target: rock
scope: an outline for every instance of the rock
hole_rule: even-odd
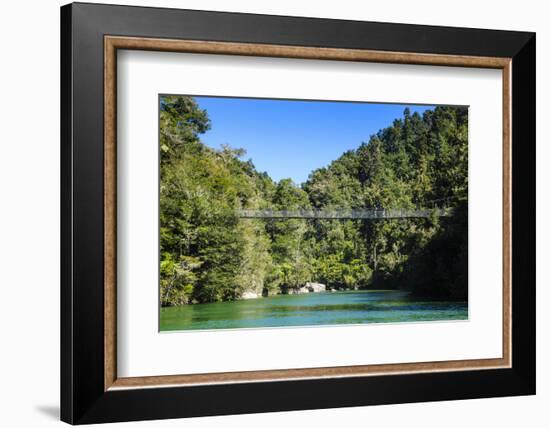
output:
[[[251,291],[247,291],[242,294],[241,298],[246,300],[249,299],[255,299],[260,297],[258,294],[258,293]]]
[[[322,292],[326,291],[326,285],[321,283],[313,283],[307,282],[304,288],[308,289],[310,293],[311,292]]]
[[[315,292],[325,292],[326,290],[326,285],[319,283],[315,283],[307,282],[303,287],[295,288],[289,290],[289,294],[305,294]]]
[[[310,291],[307,287],[303,286],[305,287],[295,288],[290,290],[289,294],[306,294],[310,292]]]

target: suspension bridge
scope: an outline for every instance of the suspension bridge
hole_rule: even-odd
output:
[[[246,219],[353,219],[369,220],[384,219],[428,218],[433,216],[440,217],[450,216],[453,212],[453,208],[449,206],[452,198],[446,198],[425,202],[428,207],[409,209],[308,209],[286,210],[262,209],[242,209],[237,211],[237,215],[241,218]]]
[[[432,216],[443,217],[448,216],[452,214],[452,208],[437,208],[433,209],[402,210],[402,209],[364,209],[339,210],[328,209],[320,210],[273,210],[269,209],[259,210],[238,210],[237,214],[240,218],[249,219],[257,219],[259,218],[270,219],[361,219],[366,220],[373,219],[394,219],[417,218],[427,218]]]

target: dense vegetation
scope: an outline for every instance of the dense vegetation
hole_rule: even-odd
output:
[[[334,289],[377,288],[403,288],[423,297],[467,299],[467,260],[468,118],[466,108],[438,107],[421,115],[405,110],[402,118],[334,161],[328,166],[311,172],[307,181],[299,187],[288,178],[275,183],[266,173],[257,171],[251,160],[243,160],[245,151],[228,147],[216,150],[202,144],[199,136],[211,127],[208,116],[191,97],[171,96],[161,98],[160,119],[161,184],[160,189],[161,305],[166,306],[239,299],[246,291],[266,295],[288,292],[310,281],[321,282]],[[238,219],[236,209],[361,208],[407,208],[441,206],[445,201],[455,208],[451,217],[437,217],[400,220],[310,220],[302,219],[262,220]]]

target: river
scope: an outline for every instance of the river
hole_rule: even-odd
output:
[[[367,290],[365,291],[351,291],[284,295],[246,300],[189,305],[178,307],[161,308],[160,319],[160,330],[164,331],[277,327],[381,323],[411,322],[445,320],[468,320],[468,306],[466,302],[428,301],[414,298],[404,291],[388,290]]]

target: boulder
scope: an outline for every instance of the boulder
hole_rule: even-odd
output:
[[[292,289],[291,289],[289,294],[306,294],[310,292],[309,288],[306,287],[306,286],[298,288]]]
[[[304,288],[306,288],[310,291],[308,292],[322,292],[326,291],[326,285],[321,283],[315,283],[307,282]]]
[[[326,285],[319,283],[317,283],[307,282],[303,287],[295,288],[289,290],[289,294],[305,294],[315,292],[325,292],[326,290]]]
[[[258,293],[251,291],[246,291],[242,294],[241,298],[246,300],[249,299],[255,299],[260,297]]]

